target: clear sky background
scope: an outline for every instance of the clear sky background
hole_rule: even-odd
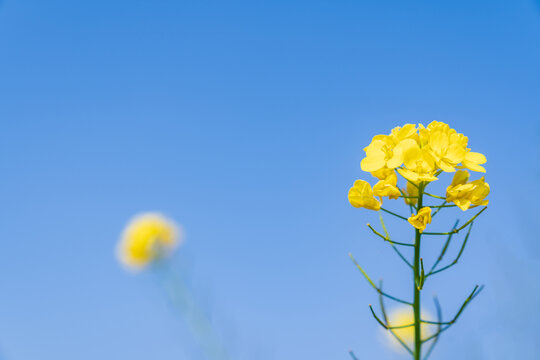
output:
[[[197,359],[199,355],[180,317],[168,303],[155,274],[128,275],[115,260],[114,247],[123,227],[132,215],[146,210],[161,210],[181,223],[186,232],[186,243],[172,260],[189,280],[229,345],[234,359],[281,360],[295,359],[326,360],[348,359],[347,351],[353,348],[360,359],[406,359],[388,348],[367,306],[378,298],[347,257],[350,250],[374,278],[385,277],[385,288],[401,296],[410,296],[410,276],[388,246],[372,236],[364,224],[377,221],[375,213],[350,207],[346,193],[356,178],[372,179],[358,165],[372,136],[408,122],[445,121],[470,138],[470,147],[487,155],[487,180],[491,186],[490,207],[475,226],[461,263],[426,286],[426,309],[431,310],[430,294],[439,293],[446,317],[450,317],[477,282],[487,287],[441,340],[432,359],[539,359],[540,309],[538,211],[540,115],[540,3],[531,0],[459,1],[132,1],[4,0],[0,6],[0,352],[8,360]],[[432,226],[445,231],[460,212],[450,212]],[[426,245],[426,258],[434,254],[442,239]],[[389,207],[406,214],[406,208],[398,201]]]

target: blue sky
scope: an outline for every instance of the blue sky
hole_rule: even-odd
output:
[[[196,359],[198,354],[179,316],[168,304],[155,276],[149,273],[134,276],[125,272],[114,259],[114,247],[124,224],[137,212],[161,210],[183,224],[187,241],[173,260],[198,293],[237,359],[348,359],[347,350],[354,349],[360,359],[400,359],[386,347],[366,305],[378,299],[347,257],[350,251],[375,278],[385,277],[386,288],[407,297],[410,279],[390,249],[372,237],[364,223],[377,221],[375,213],[350,207],[345,195],[355,179],[365,177],[358,165],[372,136],[408,122],[444,121],[469,136],[472,149],[488,155],[487,180],[492,188],[490,209],[476,225],[461,263],[427,288],[426,295],[437,292],[449,317],[477,282],[487,287],[439,343],[432,359],[538,359],[540,247],[535,226],[538,215],[540,108],[540,3],[533,1],[296,1],[253,2],[243,1],[6,1],[0,4],[0,194],[2,241],[0,256],[0,350],[6,359],[23,360],[46,359]],[[426,254],[435,255],[436,243],[426,245]],[[445,217],[449,225],[460,212]]]

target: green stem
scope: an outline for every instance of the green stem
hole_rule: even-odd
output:
[[[422,233],[417,229],[415,229],[414,258],[413,267],[414,277],[413,281],[414,293],[413,310],[414,308],[414,355],[414,360],[421,360],[421,349],[422,345],[421,332],[421,312],[420,308],[421,302],[421,293],[420,295],[421,288],[416,285],[420,282],[421,274],[421,263],[420,259],[421,241],[421,237]],[[418,198],[418,209],[423,208],[423,197],[425,185],[422,182],[419,187]]]
[[[393,212],[381,207],[380,210],[381,210],[394,216],[406,221],[408,220],[408,218],[397,214]]]

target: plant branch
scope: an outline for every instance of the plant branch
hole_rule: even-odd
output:
[[[443,197],[436,195],[425,192],[423,194],[431,197],[439,199],[446,200],[446,199],[447,198]]]
[[[435,270],[433,270],[435,266],[431,269],[427,276],[428,277],[443,271],[457,264],[463,252],[468,241],[469,236],[472,228],[473,223],[470,224],[470,225],[459,252],[455,259],[448,265],[434,271]],[[441,260],[444,253],[441,253]],[[448,236],[450,237],[449,238],[453,235],[452,234]],[[438,261],[437,263],[434,265],[437,265]],[[446,241],[449,242],[449,240]]]
[[[418,199],[418,196],[409,196],[405,195],[405,194],[402,189],[398,187],[399,192],[400,190],[401,196],[402,198],[407,199],[413,198]],[[410,213],[413,213],[413,205],[409,203],[407,203],[409,207],[410,211]],[[416,209],[415,206],[414,209]]]
[[[441,205],[431,205],[428,207],[433,208],[446,208],[454,207],[458,206],[454,204],[446,205],[446,201]],[[437,211],[439,211],[438,209]]]
[[[387,328],[397,341],[413,356],[413,352],[410,348],[397,333],[393,330],[395,328],[391,326],[390,326],[384,303],[384,301],[383,297],[379,294],[379,301],[384,320],[388,327],[389,328]],[[381,290],[383,285],[381,279],[380,284],[380,285]]]
[[[359,269],[366,279],[370,284],[379,294],[395,301],[398,302],[412,306],[412,303],[409,302],[395,297],[388,294],[384,292],[378,287],[377,287],[367,274],[354,258],[350,252],[349,256],[358,269]]]
[[[463,311],[468,304],[483,290],[483,286],[479,287],[477,284],[473,290],[464,302],[452,320],[447,322],[440,322],[435,324],[440,325],[447,325],[443,327],[433,335],[421,341],[426,342],[434,338],[439,336],[440,334],[446,330],[456,322]],[[425,323],[429,323],[433,324],[433,322],[422,321]]]
[[[373,233],[380,237],[385,241],[386,241],[392,244],[395,244],[403,246],[408,246],[413,247],[414,245],[412,244],[397,242],[390,239],[389,237],[385,236],[384,236],[377,231],[369,224],[366,225],[371,229]]]
[[[446,199],[442,204],[431,216],[433,218],[443,207],[447,202]]]
[[[395,213],[386,209],[381,207],[380,210],[381,210],[387,213],[404,220],[407,221],[408,221],[408,218],[405,217]]]
[[[449,232],[438,232],[440,233],[434,232],[423,232],[423,235],[448,235],[457,233],[466,227],[471,223],[483,212],[487,209],[487,206],[483,208],[476,214],[463,225],[460,227]]]
[[[382,214],[379,211],[379,217],[383,231],[384,229],[386,239],[388,239],[393,249],[404,262],[412,269],[412,265],[397,248],[394,244],[390,237],[383,218]]]
[[[439,256],[436,261],[433,265],[428,274],[428,275],[433,272],[433,271],[443,258],[447,250],[452,238],[454,234],[450,234],[447,239],[445,243]],[[456,229],[457,226],[459,222],[459,218],[455,223],[452,229]]]
[[[442,318],[442,312],[439,301],[438,300],[436,296],[435,295],[433,299],[435,304],[437,312],[438,325],[437,329],[437,333],[440,334]],[[438,334],[434,339],[425,355],[424,360],[427,360],[432,352],[439,339],[439,338]]]

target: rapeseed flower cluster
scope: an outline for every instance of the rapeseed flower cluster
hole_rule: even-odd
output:
[[[413,299],[402,299],[383,290],[383,280],[377,285],[350,253],[351,259],[369,283],[378,292],[381,316],[369,305],[372,315],[396,344],[405,349],[416,360],[427,359],[432,352],[440,334],[454,324],[464,309],[482,290],[483,286],[476,285],[453,318],[444,321],[438,298],[434,296],[434,303],[437,310],[437,319],[433,320],[421,307],[423,290],[426,281],[432,282],[433,276],[456,265],[463,252],[475,220],[486,210],[490,188],[483,176],[475,180],[470,180],[471,172],[487,172],[483,166],[487,161],[485,155],[470,150],[467,137],[443,122],[434,121],[427,126],[410,124],[395,128],[387,135],[376,135],[364,150],[366,155],[361,162],[362,170],[370,173],[378,181],[372,186],[366,180],[356,180],[350,189],[348,197],[352,206],[378,211],[382,232],[368,223],[367,225],[372,232],[390,245],[399,257],[411,271],[413,276]],[[458,219],[449,231],[424,231],[438,213],[445,208],[458,208],[465,211],[478,206],[483,206],[460,227]],[[385,224],[383,212],[405,221],[413,227],[413,241],[402,241],[403,231],[399,232],[397,242]],[[422,237],[444,236],[446,240],[441,246],[441,254],[433,261],[422,257]],[[466,230],[463,242],[456,257],[447,265],[441,264],[452,240],[456,239],[458,232]],[[439,195],[426,191],[431,183],[438,180],[445,173],[453,173],[453,178],[444,195]],[[412,215],[408,217],[383,207],[384,198],[391,199],[403,198]],[[409,306],[392,313],[386,312],[384,298]],[[352,358],[356,359],[355,354],[351,352]]]
[[[454,204],[464,211],[474,206],[487,205],[486,197],[489,193],[489,186],[483,177],[469,182],[469,171],[485,172],[486,157],[480,153],[471,151],[468,145],[468,138],[443,122],[433,121],[426,127],[421,124],[407,124],[395,128],[387,135],[375,135],[368,146],[364,148],[366,156],[361,162],[361,169],[369,173],[379,181],[372,187],[367,181],[357,179],[349,191],[349,200],[352,206],[366,208],[372,210],[380,210],[384,198],[393,199],[403,198],[408,205],[415,206],[418,201],[418,190],[420,186],[425,186],[429,183],[438,180],[438,176],[443,173],[455,173],[454,179],[447,190],[446,201]],[[422,232],[431,221],[431,209],[426,207],[420,209],[408,219],[410,223]],[[398,186],[398,174],[407,181],[407,186],[401,190]]]
[[[117,248],[117,256],[120,262],[129,269],[141,269],[153,262],[170,254],[181,241],[181,233],[177,224],[160,213],[144,213],[133,218],[127,225],[123,232]]]

